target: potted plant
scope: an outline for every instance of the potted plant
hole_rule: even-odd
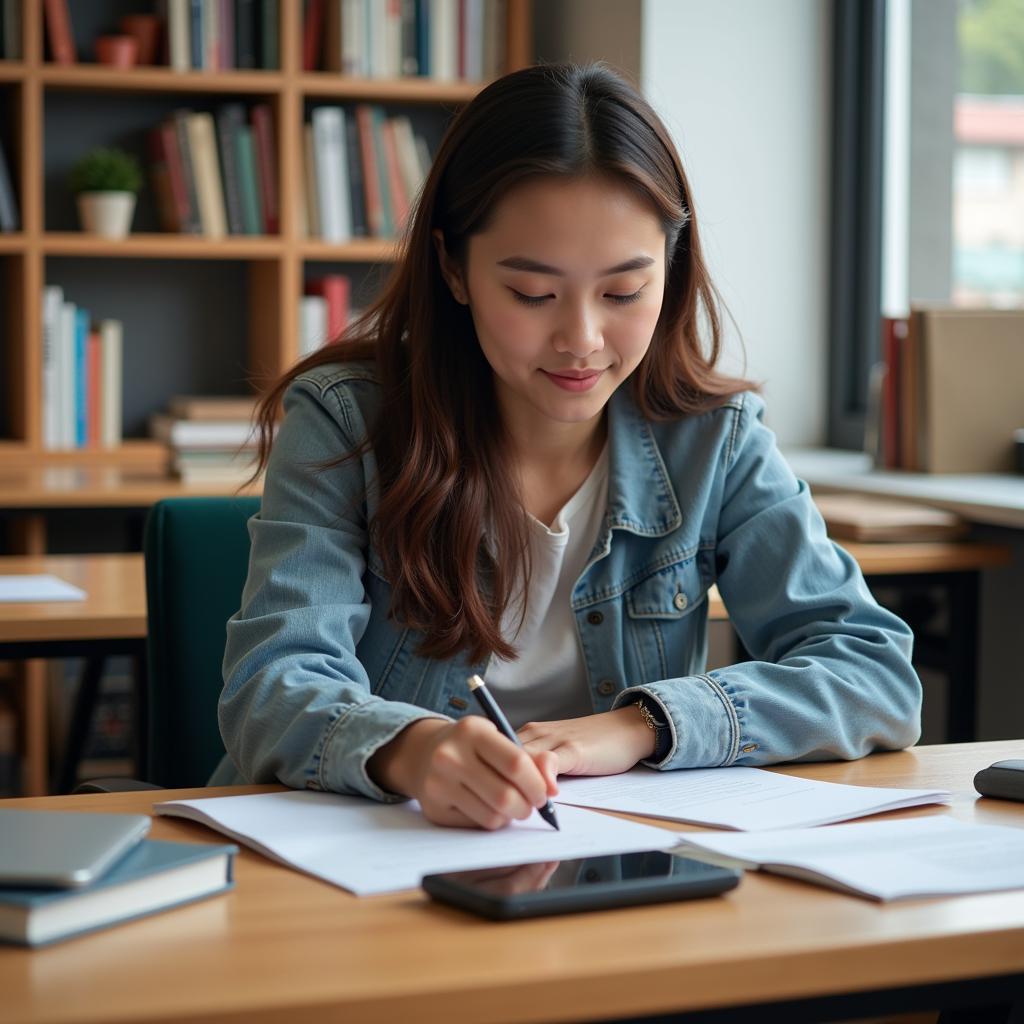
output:
[[[128,234],[135,206],[136,196],[142,181],[141,169],[135,157],[126,151],[112,148],[96,148],[87,153],[72,168],[69,179],[70,187],[76,195],[80,219],[85,231],[108,237],[121,238]]]

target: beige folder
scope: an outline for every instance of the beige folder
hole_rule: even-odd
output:
[[[918,417],[920,426],[918,459],[921,470],[938,473],[1013,472],[1013,433],[1024,425],[1024,311],[925,309],[917,324],[920,328],[917,338],[920,380]]]

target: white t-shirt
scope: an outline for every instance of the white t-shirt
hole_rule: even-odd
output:
[[[598,537],[607,505],[608,451],[606,446],[587,479],[558,513],[550,529],[533,516],[528,516],[531,574],[525,617],[517,632],[520,612],[521,588],[509,604],[503,622],[502,635],[516,648],[518,660],[508,662],[493,656],[486,672],[486,683],[515,729],[530,721],[559,720],[593,714],[585,666],[571,606],[571,594]]]

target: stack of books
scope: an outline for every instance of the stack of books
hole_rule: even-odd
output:
[[[120,320],[108,318],[95,322],[87,310],[66,299],[61,286],[49,285],[43,291],[42,399],[44,448],[51,450],[119,446],[122,438],[122,405],[123,399],[122,366],[123,325]]]
[[[504,0],[307,0],[303,20],[303,68],[307,71],[322,70],[360,77],[383,78],[418,76],[441,80],[489,80],[504,71],[503,49],[507,8]]]
[[[239,486],[248,481],[253,472],[258,436],[253,419],[258,399],[254,396],[220,397],[176,396],[170,400],[167,413],[153,415],[150,422],[150,435],[171,447],[173,472],[185,483]]]
[[[866,444],[880,468],[932,473],[1008,473],[1014,470],[1014,433],[1024,422],[1021,382],[1024,378],[1024,310],[976,309],[920,306],[912,309],[909,317],[886,317],[882,319],[881,360],[875,367],[868,423],[873,440]]]
[[[242,103],[221,104],[215,114],[179,109],[147,134],[151,178],[163,230],[215,238],[227,235],[251,235],[276,234],[279,229],[279,207],[274,119],[269,103],[255,104],[248,115]]]
[[[0,853],[0,941],[38,947],[225,892],[233,887],[233,863],[238,847],[151,840],[143,838],[150,828],[147,818],[137,815],[0,810],[0,833],[6,838]]]
[[[353,314],[350,308],[350,279],[344,274],[329,274],[319,277],[310,278],[305,281],[304,294],[300,299],[299,314],[299,356],[304,357],[327,343],[339,341],[353,318]]]
[[[409,118],[403,115],[388,117],[381,106],[363,103],[347,109],[341,106],[319,106],[312,110],[311,122],[304,127],[304,201],[300,207],[300,220],[306,235],[341,244],[357,237],[393,238],[401,233],[432,162],[425,138],[415,133]]]

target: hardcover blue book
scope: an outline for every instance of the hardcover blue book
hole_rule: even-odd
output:
[[[75,440],[77,448],[85,448],[87,441],[87,397],[88,393],[87,348],[90,321],[89,312],[79,306],[75,315],[74,379]]]
[[[209,845],[144,839],[121,859],[101,878],[90,886],[72,890],[25,888],[0,888],[0,941],[30,946],[41,946],[202,899],[234,888],[233,863],[239,847],[232,845]]]

